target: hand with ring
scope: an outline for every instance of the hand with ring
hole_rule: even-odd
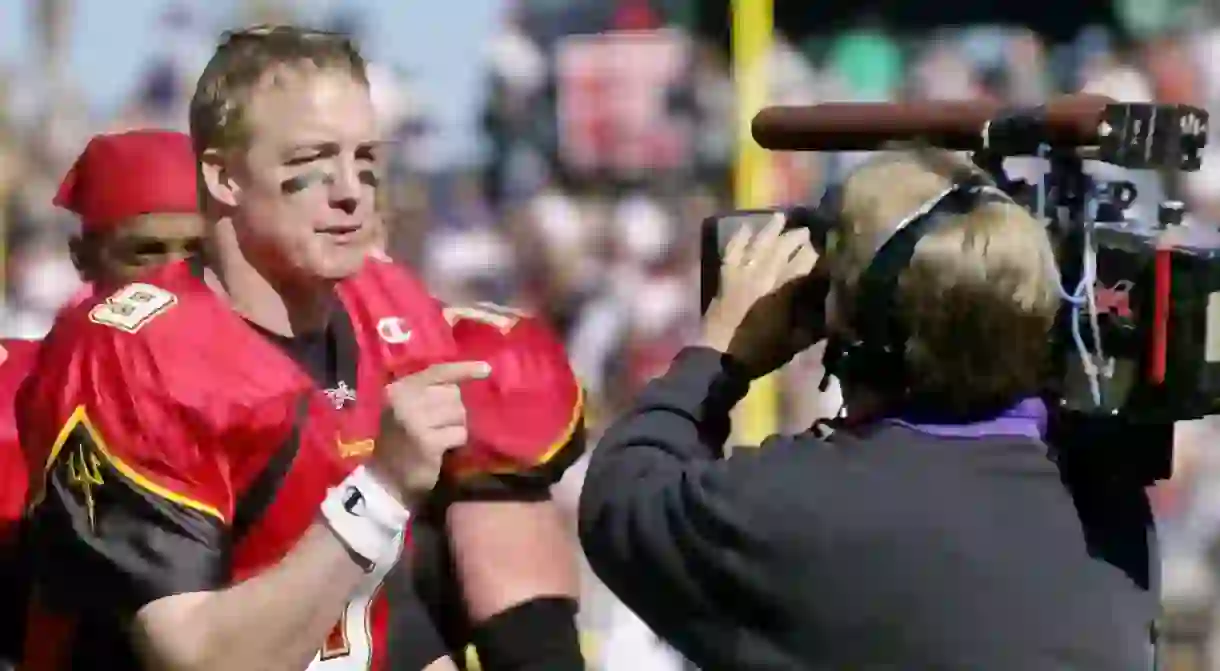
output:
[[[793,322],[793,302],[799,282],[812,272],[819,257],[811,242],[808,228],[784,231],[784,214],[778,214],[757,234],[747,227],[741,228],[727,244],[721,271],[721,292],[712,302],[705,316],[701,344],[728,354],[748,371],[752,379],[768,374],[788,362],[796,354],[814,344],[812,334],[802,334]]]

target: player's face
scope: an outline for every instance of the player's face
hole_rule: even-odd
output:
[[[205,224],[200,214],[166,214],[142,215],[120,223],[110,232],[86,240],[83,244],[95,246],[90,255],[93,266],[85,271],[90,281],[119,284],[131,281],[150,268],[203,253]]]
[[[379,175],[377,125],[368,88],[345,72],[303,66],[281,70],[253,92],[245,116],[249,137],[235,219],[244,246],[270,270],[290,280],[337,280],[357,272],[374,238],[372,221]]]

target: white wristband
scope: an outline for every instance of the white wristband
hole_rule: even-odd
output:
[[[410,517],[410,511],[381,486],[363,465],[355,469],[342,483],[330,489],[321,506],[321,513],[331,531],[354,553],[367,562],[364,567],[366,571],[371,571],[380,563],[396,560],[402,533]]]

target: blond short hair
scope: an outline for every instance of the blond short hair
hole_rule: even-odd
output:
[[[1054,252],[1044,226],[1017,203],[1006,200],[983,203],[966,214],[952,215],[919,240],[909,266],[900,275],[895,299],[901,322],[909,335],[905,355],[910,393],[942,402],[954,411],[967,411],[1036,393],[1043,379],[1048,351],[1047,336],[1054,323],[1060,300],[1054,268]],[[855,169],[842,185],[842,228],[829,258],[836,297],[836,321],[850,329],[859,280],[879,248],[901,221],[956,182],[982,172],[962,157],[938,150],[916,149],[880,153]]]
[[[268,73],[278,68],[298,66],[307,63],[318,69],[339,69],[347,72],[358,81],[368,84],[366,62],[355,45],[347,36],[337,33],[312,30],[290,25],[262,25],[225,33],[198,81],[189,108],[190,133],[195,151],[200,154],[209,149],[225,149],[243,144],[248,136],[242,117],[251,92]]]

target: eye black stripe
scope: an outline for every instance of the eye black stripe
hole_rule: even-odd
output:
[[[329,183],[334,179],[328,174],[317,171],[311,171],[284,180],[281,184],[282,192],[288,195],[296,194],[312,186],[317,183]]]

